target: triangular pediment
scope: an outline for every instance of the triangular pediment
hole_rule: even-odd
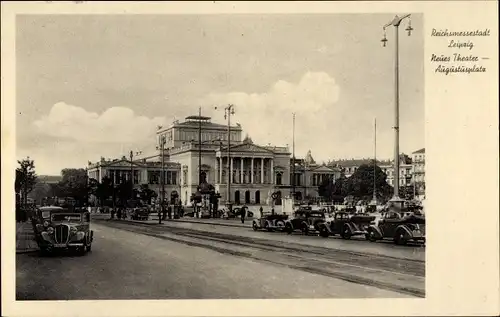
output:
[[[234,145],[236,146],[231,146],[231,152],[245,152],[258,153],[273,154],[273,152],[263,147],[256,145],[252,143],[242,143],[244,144]]]
[[[109,167],[117,167],[115,168],[122,167],[132,167],[130,166],[137,167],[143,167],[142,164],[141,164],[134,162],[133,161],[131,165],[131,162],[127,160],[120,160],[112,162],[111,162],[106,166]]]
[[[313,170],[315,172],[335,172],[335,170],[326,166],[321,166]]]

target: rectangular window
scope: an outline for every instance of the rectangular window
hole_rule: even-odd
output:
[[[173,171],[171,173],[171,177],[172,185],[176,185],[177,183],[177,172]]]

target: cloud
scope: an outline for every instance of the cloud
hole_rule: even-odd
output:
[[[317,134],[323,137],[328,135],[329,129],[328,119],[341,95],[341,90],[335,79],[325,72],[308,72],[296,83],[281,80],[272,85],[267,92],[261,93],[232,92],[225,94],[210,94],[203,99],[202,103],[219,105],[231,103],[235,105],[236,114],[233,120],[242,124],[243,129],[251,136],[254,142],[262,144],[270,143],[276,145],[292,144],[292,134],[293,128],[292,113],[296,112],[296,141],[302,140],[301,150],[304,150],[305,142],[312,137]],[[212,116],[217,116],[214,112]]]
[[[63,138],[79,142],[92,143],[120,143],[120,142],[133,143],[153,139],[158,125],[164,125],[165,119],[160,117],[150,118],[144,116],[136,115],[131,109],[122,107],[111,107],[101,114],[86,111],[84,108],[67,104],[63,102],[59,102],[53,106],[47,115],[34,122],[37,133],[43,134],[52,137]]]
[[[100,114],[88,111],[81,107],[59,102],[52,107],[48,114],[33,122],[33,126],[29,135],[23,133],[17,156],[22,157],[29,156],[34,159],[40,174],[58,174],[62,168],[70,167],[81,168],[86,166],[88,160],[96,162],[102,156],[108,158],[116,158],[126,154],[131,150],[141,150],[145,151],[154,150],[155,144],[155,133],[158,125],[164,125],[166,121],[163,117],[150,118],[138,115],[128,108],[120,107],[112,107]]]
[[[232,122],[239,122],[244,130],[251,136],[254,142],[259,144],[288,145],[292,148],[292,140],[293,124],[292,113],[296,112],[295,141],[295,152],[297,157],[303,157],[309,149],[318,161],[340,158],[373,157],[373,119],[378,115],[377,151],[380,156],[386,158],[392,157],[393,150],[392,113],[377,112],[373,105],[378,100],[371,100],[366,104],[353,102],[352,93],[363,93],[363,89],[342,94],[342,88],[331,75],[324,72],[306,72],[297,83],[281,80],[272,85],[267,92],[259,93],[232,92],[224,94],[211,94],[202,99],[202,104],[223,105],[231,103],[235,105],[235,115]],[[422,146],[423,127],[402,125],[401,151],[412,151]],[[211,112],[212,117],[221,117],[219,113]]]

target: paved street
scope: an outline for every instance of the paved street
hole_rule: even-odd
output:
[[[416,297],[424,297],[425,277],[424,248],[398,247],[383,243],[372,244],[364,241],[344,241],[336,239],[322,239],[318,237],[289,236],[280,233],[254,232],[249,229],[190,223],[172,223],[162,226],[110,221],[95,221],[93,227],[95,231],[95,241],[92,252],[83,257],[57,255],[50,257],[41,257],[37,253],[17,254],[17,299],[67,300],[72,299],[171,299],[266,298],[305,298]]]

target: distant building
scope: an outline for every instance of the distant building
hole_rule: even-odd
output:
[[[318,191],[319,187],[325,180],[330,179],[334,182],[341,176],[341,169],[336,166],[329,166],[325,164],[319,164],[313,159],[310,149],[304,159],[295,159],[295,177],[292,183],[297,200],[301,200],[307,198],[318,198]],[[291,166],[293,166],[293,158],[290,162]],[[289,177],[292,179],[293,175]]]
[[[413,168],[413,172],[417,195],[425,195],[425,148],[421,149],[416,151],[412,153]]]
[[[228,140],[227,125],[212,123],[209,117],[195,116],[190,116],[183,122],[176,121],[169,127],[164,129],[160,127],[157,133],[157,152],[136,157],[132,162],[125,157],[113,160],[107,160],[103,158],[98,162],[88,165],[88,176],[101,182],[104,176],[110,177],[115,184],[131,179],[133,171],[133,181],[136,186],[147,184],[158,193],[160,193],[161,161],[162,155],[165,163],[165,167],[163,175],[165,182],[166,198],[173,193],[179,194],[182,204],[189,205],[191,195],[196,192],[200,181],[213,184],[217,192],[221,194],[222,202],[226,202],[228,175],[231,183],[230,199],[235,204],[264,204],[274,191],[283,196],[290,196],[290,150],[286,147],[254,144],[251,138],[247,137],[242,140],[242,129],[240,125],[231,126],[230,140],[231,144],[230,155],[228,160]],[[164,151],[158,150],[163,139],[165,140]],[[201,149],[199,145],[200,126],[201,128]],[[199,159],[201,153],[201,166],[199,166]]]

